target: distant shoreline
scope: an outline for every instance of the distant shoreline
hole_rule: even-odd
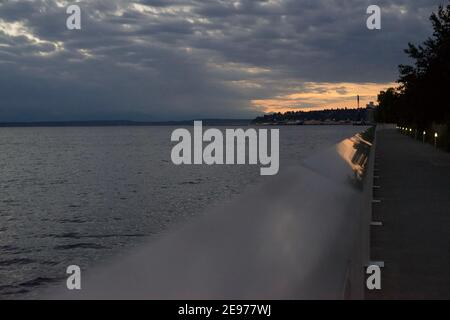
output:
[[[194,120],[168,121],[155,121],[151,122],[147,121],[112,120],[99,121],[47,121],[25,122],[0,122],[0,127],[101,127],[124,126],[185,126],[192,125]],[[252,121],[251,119],[202,119],[203,125],[210,126],[250,125]]]
[[[120,120],[114,120],[110,121],[49,121],[27,122],[0,122],[0,128],[53,127],[111,127],[128,126],[133,127],[156,126],[192,126],[195,120],[167,121],[158,121],[152,122]],[[357,122],[320,121],[309,121],[293,123],[286,122],[259,123],[249,119],[205,119],[197,121],[202,121],[204,126],[287,126],[331,126],[354,125],[360,125],[364,126],[369,125],[373,123]]]
[[[358,121],[353,122],[347,121],[343,122],[337,121],[307,121],[303,122],[284,122],[262,123],[252,123],[252,125],[259,126],[370,126],[375,124],[373,123]]]

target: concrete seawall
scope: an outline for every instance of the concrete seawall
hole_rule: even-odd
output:
[[[369,226],[371,215],[373,148],[370,131],[343,141],[334,147],[305,160],[302,164],[285,170],[268,184],[260,186],[232,203],[208,213],[205,217],[185,226],[181,229],[141,248],[105,267],[100,267],[83,273],[81,291],[68,291],[63,283],[46,297],[69,299],[227,299],[336,299],[364,297],[364,281],[363,266],[369,258]]]

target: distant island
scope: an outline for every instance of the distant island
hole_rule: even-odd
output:
[[[365,108],[360,108],[352,109],[348,108],[340,109],[331,109],[308,111],[291,111],[283,113],[276,113],[268,114],[258,117],[252,121],[252,124],[259,125],[361,125],[372,124],[374,120],[374,113],[375,107],[372,102]]]

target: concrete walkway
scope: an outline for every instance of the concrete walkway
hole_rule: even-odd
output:
[[[373,226],[371,232],[371,259],[384,261],[386,266],[382,270],[382,290],[377,292],[366,292],[366,298],[371,299],[450,299],[450,154],[437,150],[430,145],[403,135],[394,130],[384,130],[377,133],[377,143],[375,173],[379,178],[374,180],[374,185],[380,186],[380,189],[374,189],[374,199],[380,199],[381,203],[374,204],[373,220],[383,222],[383,226]]]

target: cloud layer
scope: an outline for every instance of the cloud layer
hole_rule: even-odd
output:
[[[144,0],[140,1],[110,0],[78,1],[82,14],[82,30],[66,30],[66,7],[75,1],[50,0],[20,1],[0,0],[0,121],[117,119],[154,120],[224,117],[230,118],[251,117],[262,112],[294,107],[351,106],[353,96],[360,93],[366,101],[374,97],[372,93],[395,80],[398,64],[407,62],[402,50],[408,42],[420,42],[431,33],[427,16],[442,2],[427,0],[409,1],[403,0],[377,1],[382,10],[382,31],[369,31],[366,27],[366,9],[371,1],[353,0],[206,0]]]

